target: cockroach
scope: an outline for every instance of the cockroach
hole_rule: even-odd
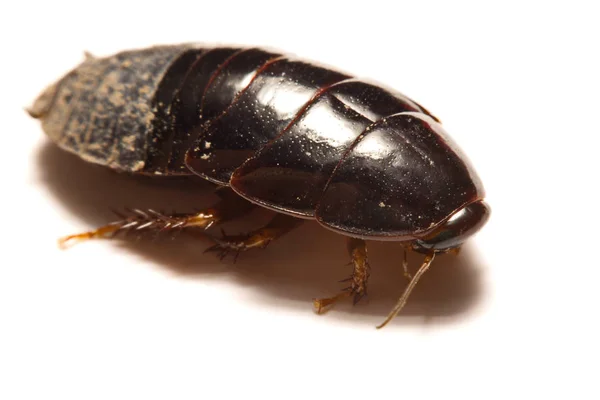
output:
[[[134,210],[115,222],[89,232],[69,236],[60,240],[61,245],[74,240],[109,237],[131,230],[157,232],[193,228],[205,230],[248,213],[256,205],[277,212],[268,224],[244,235],[212,235],[215,245],[208,249],[224,255],[263,247],[309,219],[346,237],[353,270],[346,289],[336,296],[313,300],[317,312],[322,312],[339,299],[351,296],[356,304],[366,293],[370,271],[365,240],[394,241],[404,246],[404,268],[406,273],[406,250],[424,254],[424,261],[379,329],[399,313],[421,276],[429,268],[436,255],[458,251],[464,242],[484,226],[490,215],[482,183],[467,157],[441,126],[441,122],[425,108],[399,92],[327,67],[276,51],[255,47],[231,47],[182,44],[131,50],[100,58],[90,56],[44,91],[27,111],[32,117],[40,119],[44,131],[60,148],[78,155],[84,160],[123,172],[156,176],[197,175],[215,184],[221,199],[209,208],[195,213],[167,214],[151,210]]]

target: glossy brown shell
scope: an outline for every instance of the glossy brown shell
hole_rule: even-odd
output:
[[[186,44],[129,51],[103,58],[89,58],[42,94],[31,109],[32,115],[41,118],[44,130],[61,147],[89,161],[120,170],[146,174],[177,175],[193,173],[217,184],[230,186],[241,196],[264,207],[302,218],[315,219],[325,226],[343,234],[374,239],[405,240],[425,235],[462,207],[484,197],[483,187],[472,166],[431,114],[418,104],[400,93],[323,66],[274,51],[257,48],[213,47]]]

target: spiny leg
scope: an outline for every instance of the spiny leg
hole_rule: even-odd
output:
[[[305,220],[293,217],[283,214],[276,214],[274,218],[264,226],[246,234],[238,235],[227,235],[222,231],[222,238],[213,238],[215,245],[207,249],[206,252],[218,252],[220,260],[230,253],[234,253],[236,259],[240,252],[249,250],[255,248],[265,248],[268,244],[292,230],[300,225]]]
[[[435,252],[430,252],[432,253],[427,254],[421,266],[413,277],[404,291],[404,292],[393,309],[388,315],[385,320],[381,325],[377,326],[377,329],[381,329],[391,321],[402,309],[405,305],[411,293],[421,277],[429,268],[435,257]]]
[[[111,238],[121,233],[125,234],[133,232],[139,235],[146,233],[152,233],[159,234],[165,232],[175,232],[187,228],[207,229],[215,224],[227,221],[241,216],[251,211],[255,206],[251,203],[236,195],[231,189],[225,188],[216,192],[221,199],[211,207],[192,213],[180,213],[168,214],[151,210],[145,210],[135,209],[129,210],[127,215],[115,212],[121,219],[94,230],[64,237],[59,240],[59,245],[64,248],[70,243],[97,238]]]
[[[352,259],[353,271],[351,277],[343,281],[350,281],[351,285],[335,296],[329,298],[315,299],[312,301],[317,312],[321,313],[325,311],[327,307],[332,305],[337,301],[343,298],[353,296],[353,303],[355,304],[363,297],[367,294],[367,284],[370,273],[370,266],[368,262],[367,251],[367,247],[364,240],[355,238],[348,238],[347,243],[348,251]]]

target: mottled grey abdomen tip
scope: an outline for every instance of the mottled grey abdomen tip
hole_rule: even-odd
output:
[[[185,51],[196,46],[189,44],[170,46],[157,46],[145,49],[126,51],[108,57],[96,58],[87,55],[83,62],[55,83],[47,88],[27,111],[32,117],[41,119],[43,129],[50,138],[62,148],[78,155],[87,161],[125,171],[138,172],[144,169],[148,154],[153,145],[152,140],[153,121],[156,115],[156,108],[153,104],[157,89],[170,65]]]

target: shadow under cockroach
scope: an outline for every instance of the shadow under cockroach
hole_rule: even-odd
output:
[[[299,228],[289,233],[263,250],[250,251],[240,255],[235,265],[229,257],[221,262],[212,254],[203,252],[211,245],[211,241],[182,234],[176,237],[167,236],[154,238],[112,240],[110,245],[121,246],[177,274],[194,279],[225,279],[234,275],[241,287],[253,287],[256,294],[251,300],[262,303],[267,307],[290,307],[312,312],[312,299],[334,293],[344,286],[337,282],[351,272],[343,238],[311,221],[307,221]],[[116,219],[111,210],[121,210],[125,207],[148,208],[184,212],[207,206],[214,200],[213,185],[196,178],[160,179],[118,173],[83,161],[48,142],[41,147],[37,158],[39,174],[50,191],[64,207],[92,228]],[[466,245],[458,256],[450,255],[440,256],[416,287],[407,305],[392,324],[402,324],[408,322],[423,323],[424,317],[438,321],[457,321],[474,310],[480,298],[482,284],[480,274],[484,267],[474,249]],[[372,325],[380,322],[397,300],[407,283],[402,270],[402,248],[394,242],[369,242],[371,273],[368,296],[354,307],[350,301],[341,301],[325,315],[313,317],[365,322]],[[272,213],[259,209],[249,218],[227,224],[223,227],[228,233],[244,232],[264,222]],[[413,270],[423,261],[422,255],[410,253],[409,264]],[[56,232],[56,237],[47,238],[52,241],[71,232]]]

